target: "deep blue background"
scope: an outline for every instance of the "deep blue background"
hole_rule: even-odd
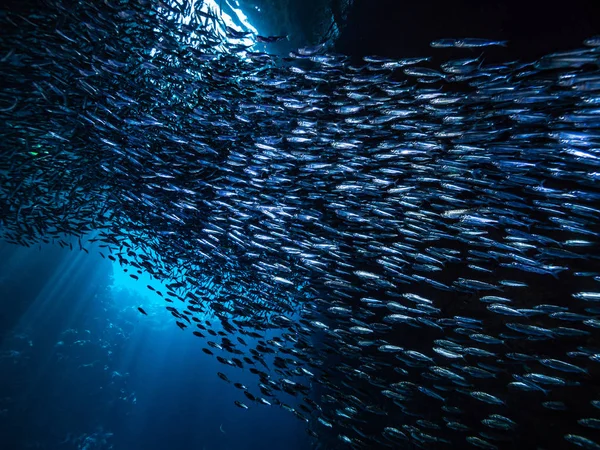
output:
[[[238,389],[218,378],[217,371],[225,373],[232,381],[244,383],[251,392],[257,393],[257,378],[247,371],[224,366],[200,350],[206,343],[186,331],[181,331],[165,308],[165,304],[156,294],[146,295],[145,281],[123,283],[121,276],[113,287],[113,269],[118,274],[122,270],[93,252],[89,254],[48,245],[39,250],[0,243],[0,274],[1,339],[0,344],[0,438],[7,449],[45,448],[68,449],[85,448],[84,439],[89,436],[98,441],[101,433],[114,433],[103,446],[89,446],[87,450],[111,448],[132,450],[143,449],[196,449],[215,450],[264,448],[267,435],[270,449],[309,449],[309,438],[302,422],[280,407],[251,404]],[[234,399],[249,404],[250,410],[242,410],[234,405]],[[141,304],[149,316],[144,316],[136,310]],[[286,403],[293,405],[295,400],[290,396]]]

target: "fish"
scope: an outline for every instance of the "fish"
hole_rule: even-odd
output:
[[[280,42],[285,40],[289,40],[289,36],[287,35],[282,35],[266,36],[256,35],[256,41],[262,43],[271,43]]]
[[[219,377],[220,378],[224,381],[229,383],[230,381],[228,377],[224,374],[220,372],[217,372],[217,374]]]
[[[552,448],[558,442],[596,449],[592,398],[597,363],[600,220],[600,128],[597,35],[580,46],[531,60],[490,64],[485,56],[444,60],[445,49],[504,47],[507,41],[475,38],[439,39],[430,44],[439,55],[397,59],[368,55],[357,62],[346,55],[332,54],[327,44],[311,42],[282,58],[245,45],[246,38],[260,43],[281,42],[288,37],[256,35],[249,30],[226,27],[216,13],[184,2],[79,2],[75,8],[62,0],[48,0],[50,11],[0,15],[8,51],[1,56],[0,75],[7,88],[0,96],[0,128],[5,151],[0,155],[0,236],[7,242],[28,247],[48,243],[105,258],[135,279],[146,273],[156,281],[146,289],[168,312],[177,326],[200,344],[201,356],[227,366],[223,389],[240,389],[253,407],[278,408],[297,418],[316,444],[329,442],[358,449],[454,446],[536,448]],[[574,419],[549,428],[542,418],[559,412]],[[190,29],[181,16],[187,8],[194,22]],[[522,430],[546,429],[535,437]],[[250,408],[236,399],[235,407]]]
[[[478,38],[463,38],[459,39],[447,38],[442,39],[438,39],[431,42],[430,46],[434,48],[456,47],[459,48],[477,48],[493,46],[500,46],[505,47],[508,45],[508,41],[504,40],[494,40]]]

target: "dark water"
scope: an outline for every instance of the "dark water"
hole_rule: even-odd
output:
[[[87,450],[235,449],[532,448],[600,448],[600,308],[600,249],[600,102],[599,45],[590,43],[584,53],[564,54],[528,64],[551,53],[580,49],[584,40],[600,33],[600,6],[594,1],[575,0],[563,8],[550,8],[547,2],[412,2],[356,0],[257,0],[238,3],[259,36],[288,36],[253,48],[280,57],[266,60],[265,70],[236,63],[235,57],[204,67],[209,78],[194,112],[203,119],[201,133],[171,120],[190,113],[178,101],[158,111],[151,110],[158,99],[188,95],[184,69],[165,63],[145,74],[132,71],[133,86],[100,75],[104,98],[91,100],[95,88],[63,81],[88,78],[96,56],[111,75],[121,67],[105,63],[108,56],[91,52],[81,66],[71,45],[51,46],[43,41],[62,23],[51,2],[14,2],[0,17],[52,17],[38,28],[24,22],[0,41],[11,83],[2,95],[3,141],[0,147],[0,226],[9,243],[0,243],[0,448]],[[150,111],[177,132],[188,132],[219,150],[217,157],[180,155],[170,136],[138,129],[128,135],[123,124],[138,112],[128,106],[115,117],[115,130],[63,114],[68,105],[111,123],[100,107],[131,101],[113,94],[122,88]],[[396,59],[434,55],[430,68],[452,59],[469,58],[474,73],[496,64],[479,78],[439,85],[435,78],[409,78],[410,95],[382,94],[380,87],[404,89],[407,73],[382,67],[387,61],[375,59],[360,70],[367,54]],[[303,161],[263,157],[265,173],[278,170],[265,188],[255,160],[246,167],[226,152],[256,155],[253,143],[299,136],[298,129],[311,137],[294,156],[316,154],[352,170],[334,174]],[[257,203],[266,207],[236,243],[197,242],[242,214],[226,200],[232,192],[249,192],[242,205]],[[282,60],[290,51],[320,44],[349,58],[337,67],[298,61],[294,76]],[[140,152],[125,163],[97,142],[112,135],[162,157],[151,180]],[[195,317],[202,340],[189,331],[190,316],[165,310],[165,298],[181,309],[190,285],[205,295]],[[312,91],[325,97],[327,113],[293,109],[313,85],[296,75],[304,72],[328,79]],[[508,43],[487,48],[431,49],[430,41],[451,37],[483,37]],[[13,54],[25,53],[39,31],[39,48],[63,49],[67,57],[48,52],[39,67],[21,64]],[[367,178],[386,184],[393,187],[415,189],[400,200],[378,191],[348,191]],[[210,183],[193,205],[168,193],[192,180]],[[129,43],[109,26],[120,2],[107,2],[100,12],[110,42]],[[240,120],[240,103],[279,108],[282,112]],[[281,227],[267,208],[280,202],[301,211]],[[393,107],[407,107],[410,119],[369,125]],[[376,159],[389,142],[403,146],[403,161]],[[172,221],[190,205],[202,210],[182,227]],[[292,81],[275,94],[260,84],[279,77]],[[392,264],[393,289],[381,281],[381,261]],[[168,281],[181,280],[190,260],[186,282],[168,299]],[[95,226],[104,233],[96,243],[77,239]],[[364,109],[367,121],[352,122],[347,106]],[[347,83],[357,95],[347,104],[339,98]],[[382,309],[365,305],[365,297],[387,302]],[[326,244],[344,250],[327,260]],[[61,88],[56,96],[43,83],[49,80]],[[232,16],[236,5],[216,1]],[[235,79],[254,76],[250,89]],[[194,71],[199,58],[185,58],[179,55]],[[284,248],[306,253],[295,261]],[[367,210],[371,222],[351,218]],[[163,77],[173,84],[152,90]],[[30,127],[29,138],[20,138],[21,127]],[[593,298],[575,302],[582,291]],[[219,120],[232,121],[223,132]],[[500,282],[525,282],[525,288]],[[150,257],[165,253],[160,264]],[[481,301],[483,294],[501,299]]]

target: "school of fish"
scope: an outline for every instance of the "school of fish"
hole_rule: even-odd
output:
[[[530,62],[485,63],[485,47],[511,43],[471,38],[434,40],[431,53],[450,47],[464,51],[465,57],[434,66],[429,57],[400,59],[366,56],[360,65],[321,46],[301,48],[284,58],[255,50],[254,43],[269,39],[229,27],[199,1],[45,0],[44,9],[1,12],[0,97],[0,234],[4,240],[26,246],[50,241],[84,251],[91,242],[132,274],[149,273],[169,290],[147,286],[163,298],[178,327],[197,336],[202,349],[225,366],[255,373],[258,385],[246,387],[221,371],[218,376],[240,390],[239,408],[282,407],[303,420],[317,448],[387,449],[412,448],[571,448],[600,449],[600,37],[591,37],[577,49],[551,54]]]

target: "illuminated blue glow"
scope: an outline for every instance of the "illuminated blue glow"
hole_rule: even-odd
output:
[[[256,44],[255,36],[259,34],[257,29],[251,24],[248,18],[239,7],[234,7],[226,0],[226,4],[233,12],[237,21],[229,14],[223,11],[219,5],[215,0],[204,0],[199,10],[200,11],[207,14],[213,14],[221,18],[218,22],[210,20],[202,15],[197,18],[203,26],[210,29],[230,43],[251,47]],[[174,19],[183,24],[189,24],[196,11],[196,2],[192,4],[190,15],[186,16],[176,16],[174,12],[169,12],[166,16],[170,19]],[[249,32],[254,34],[239,39],[229,38],[227,35],[227,27],[238,32]],[[227,49],[225,45],[216,47],[221,51],[225,52]],[[153,57],[158,51],[154,47],[149,55]],[[196,33],[192,32],[189,37],[195,39],[198,37]],[[235,5],[239,6],[238,1]]]
[[[148,289],[146,285],[150,285],[163,292],[167,290],[163,285],[144,271],[140,275],[133,267],[129,267],[127,272],[117,263],[113,263],[112,285],[110,287],[114,295],[121,291],[129,291],[135,294],[135,296],[152,303],[164,303],[164,300],[160,298],[157,294]],[[132,278],[131,279],[130,274],[134,274],[139,277],[138,281]]]
[[[232,9],[238,18],[241,23],[249,30],[253,32],[254,34],[258,34],[258,33],[257,29],[252,26],[247,17],[242,11],[242,10],[238,8],[234,8],[229,2],[230,1],[226,0],[227,5]],[[236,1],[237,6],[239,6],[239,2]],[[238,29],[238,31],[243,31],[240,29]],[[233,26],[231,25],[227,24],[229,25],[227,26]]]

